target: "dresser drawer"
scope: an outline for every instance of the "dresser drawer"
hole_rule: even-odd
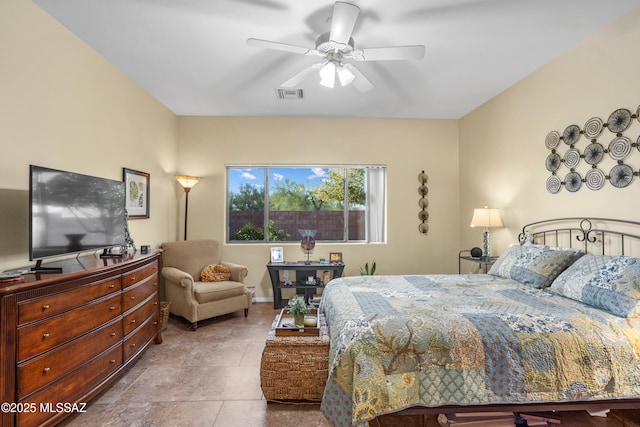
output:
[[[125,362],[128,360],[141,350],[151,339],[155,337],[158,331],[159,325],[158,323],[159,317],[158,313],[153,313],[146,321],[143,325],[128,337],[125,338],[124,345],[124,358]]]
[[[18,366],[17,377],[18,400],[43,386],[54,381],[80,366],[114,345],[122,341],[123,337],[122,321],[118,319],[90,333],[84,335],[66,344]]]
[[[127,288],[123,293],[122,311],[125,312],[136,306],[148,298],[152,294],[158,291],[158,286],[157,275],[155,275],[145,279],[134,286]]]
[[[121,313],[121,297],[119,293],[114,296],[85,305],[37,323],[18,328],[18,341],[17,358],[19,362],[73,339],[118,317]]]
[[[140,307],[123,317],[123,328],[125,336],[134,330],[153,314],[157,314],[159,311],[159,299],[157,291],[149,297]]]
[[[158,273],[158,262],[154,261],[148,265],[123,275],[123,288],[125,288],[135,284],[146,278]]]
[[[71,374],[63,377],[46,388],[34,394],[23,400],[24,403],[37,402],[39,410],[40,404],[52,403],[54,408],[57,402],[73,404],[83,395],[94,388],[102,381],[121,367],[123,363],[121,345],[117,344],[113,347],[95,359],[78,368]],[[55,413],[38,411],[33,413],[18,413],[17,420],[17,426],[35,426],[52,417]]]
[[[121,279],[119,275],[118,277],[113,278],[91,283],[75,289],[61,293],[53,294],[48,296],[26,301],[19,303],[18,310],[18,324],[22,325],[29,322],[44,319],[93,301],[107,295],[121,290]]]

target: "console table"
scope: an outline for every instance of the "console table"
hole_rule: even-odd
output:
[[[17,426],[54,425],[73,412],[57,408],[58,403],[82,409],[84,404],[110,384],[138,359],[152,342],[160,343],[162,339],[159,321],[159,276],[160,252],[129,255],[122,258],[99,258],[91,254],[46,265],[62,268],[62,273],[38,273],[25,275],[21,281],[0,283],[0,394],[0,402],[9,405],[8,410],[0,412],[0,426]]]
[[[318,271],[331,271],[333,274],[332,278],[336,278],[341,277],[344,267],[344,263],[326,263],[312,262],[308,263],[302,262],[292,262],[268,263],[267,267],[271,281],[274,299],[274,309],[281,309],[286,305],[282,299],[282,288],[289,289],[304,290],[305,300],[307,303],[315,291],[319,288],[323,288],[326,283],[307,284],[299,280],[311,276],[316,277]],[[296,271],[296,281],[289,285],[281,284],[280,277],[280,271]]]

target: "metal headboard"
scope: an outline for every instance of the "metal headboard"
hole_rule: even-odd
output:
[[[569,217],[552,219],[534,222],[524,226],[519,236],[519,242],[528,241],[535,243],[546,244],[556,246],[567,246],[580,249],[585,253],[608,255],[626,255],[632,252],[640,253],[640,222],[618,219],[586,217]]]

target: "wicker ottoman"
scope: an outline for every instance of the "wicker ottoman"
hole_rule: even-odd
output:
[[[296,400],[320,401],[323,395],[328,373],[329,336],[324,316],[320,315],[318,319],[320,327],[320,333],[318,337],[300,336],[276,336],[275,331],[277,317],[272,326],[267,338],[261,361],[261,386],[265,399],[273,401]]]

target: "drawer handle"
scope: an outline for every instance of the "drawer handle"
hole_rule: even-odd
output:
[[[51,370],[50,369],[49,367],[45,367],[43,370],[43,373],[47,373]]]
[[[109,309],[113,311],[114,309],[115,311],[115,306],[110,306]]]
[[[131,346],[132,347],[136,347],[136,343],[131,343],[130,347]]]
[[[132,323],[136,323],[136,319],[133,319],[129,322]]]
[[[151,285],[154,286],[158,286],[157,282],[155,282]]]
[[[44,333],[43,335],[43,339],[45,339],[49,337],[51,335],[48,333]]]
[[[135,296],[131,296],[130,298],[131,300],[135,300]]]
[[[158,302],[156,301],[154,301],[154,305],[158,305]]]
[[[135,276],[131,276],[133,277],[129,277],[131,278],[129,279],[131,282],[136,281],[136,277]]]
[[[44,305],[43,305],[42,309],[43,311],[49,309],[50,307],[50,305],[46,304]]]
[[[154,320],[153,325],[158,325],[158,323],[159,322],[155,321]]]
[[[116,363],[116,360],[115,359],[111,359],[109,362],[112,364]]]
[[[109,288],[115,288],[115,284],[111,284],[110,283]]]
[[[117,335],[116,334],[115,332],[111,332],[110,335],[111,336],[113,337]]]

